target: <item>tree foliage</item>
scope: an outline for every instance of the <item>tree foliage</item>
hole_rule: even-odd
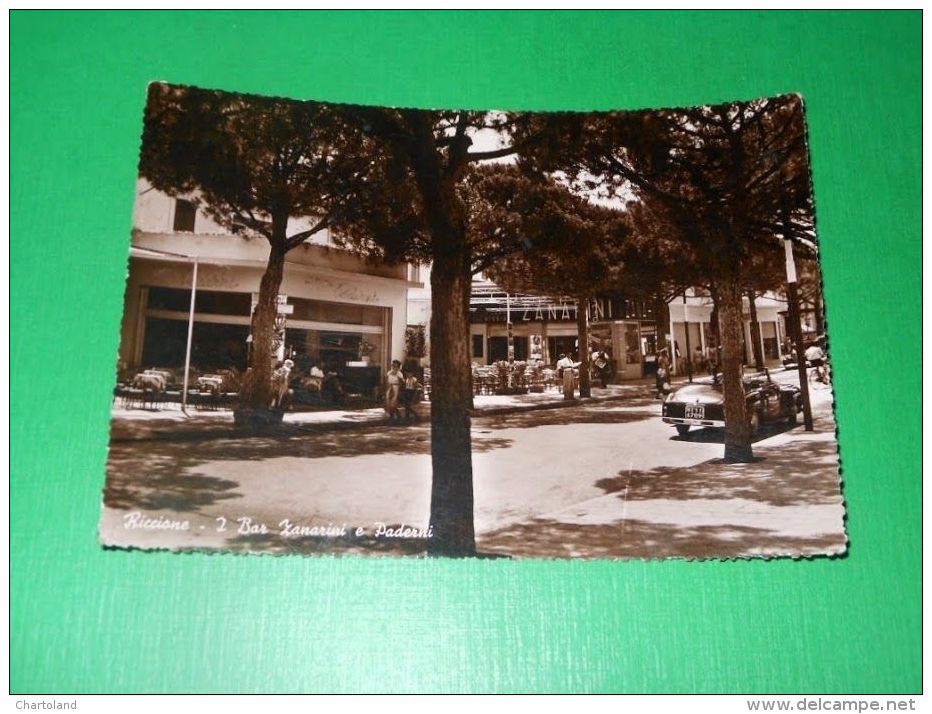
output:
[[[549,139],[527,159],[541,170],[561,173],[576,189],[645,204],[640,217],[650,221],[652,233],[666,223],[670,235],[714,293],[722,331],[726,416],[726,459],[743,461],[752,458],[750,430],[744,402],[741,376],[743,319],[740,301],[763,262],[777,267],[782,259],[781,240],[784,235],[809,246],[815,243],[807,147],[801,99],[795,94],[746,102],[670,110],[537,116],[537,126],[521,128]]]
[[[269,261],[258,287],[259,299],[252,321],[253,349],[250,369],[242,395],[243,407],[260,416],[269,408],[271,394],[272,346],[275,335],[276,297],[282,281],[285,254],[324,229],[340,226],[347,214],[347,208],[367,197],[365,191],[373,161],[363,150],[365,145],[335,107],[318,103],[288,101],[156,83],[149,86],[139,172],[156,188],[168,194],[192,199],[219,224],[236,234],[262,236],[269,242]],[[290,230],[289,221],[297,217],[305,218],[305,226]]]
[[[589,300],[601,293],[618,289],[624,281],[624,241],[629,232],[627,223],[618,211],[591,203],[586,198],[574,194],[561,184],[545,177],[531,182],[525,176],[524,183],[530,186],[520,193],[524,201],[509,200],[498,213],[504,213],[528,245],[527,250],[513,254],[497,262],[489,271],[489,277],[500,285],[515,291],[551,295],[571,295],[577,300],[577,325],[580,397],[591,397],[589,358]]]
[[[259,234],[272,243],[281,238],[273,234],[273,218],[313,217],[317,220],[308,228],[284,237],[284,248],[292,249],[342,216],[343,209],[359,199],[371,163],[337,108],[316,102],[297,102],[157,83],[151,84],[146,111],[139,173],[168,195],[189,197],[230,232]]]

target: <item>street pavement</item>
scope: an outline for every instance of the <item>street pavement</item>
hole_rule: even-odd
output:
[[[750,464],[723,464],[722,430],[698,428],[684,438],[660,420],[660,405],[648,384],[631,384],[593,391],[597,398],[566,405],[558,393],[478,399],[472,424],[476,541],[481,554],[516,557],[698,558],[809,555],[844,552],[846,541],[830,389],[812,389],[816,431],[805,433],[803,426],[773,425],[761,429],[753,447],[758,460]],[[101,536],[108,545],[154,548],[213,549],[278,553],[424,553],[429,514],[431,471],[429,424],[387,425],[381,410],[287,416],[291,430],[259,436],[228,436],[229,415],[206,414],[194,425],[182,416],[115,413]],[[794,373],[778,372],[775,380],[794,382]]]
[[[185,414],[178,403],[170,403],[154,409],[124,408],[117,402],[112,412],[111,439],[117,441],[136,439],[175,438],[203,439],[228,436],[238,431],[234,428],[232,411],[228,409],[202,410],[191,407]],[[335,429],[343,430],[357,427],[383,424],[386,420],[386,412],[380,407],[350,409],[334,408],[287,412],[284,416],[284,428],[275,428],[278,433],[297,433]],[[544,392],[518,395],[475,395],[473,412],[474,416],[508,413],[515,411],[561,408],[570,405],[559,390],[548,390]],[[592,389],[591,401],[598,402],[622,399],[652,393],[654,382],[646,379]],[[425,400],[416,406],[420,421],[429,419],[430,402]]]

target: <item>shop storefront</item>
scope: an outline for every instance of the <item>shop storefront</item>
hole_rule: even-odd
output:
[[[577,317],[577,302],[569,298],[554,298],[506,293],[490,283],[474,283],[471,304],[472,361],[476,365],[486,365],[512,357],[517,361],[531,360],[554,366],[562,353],[579,360]],[[609,355],[617,379],[636,379],[644,376],[656,354],[656,327],[652,312],[643,302],[621,298],[596,298],[590,302],[590,346],[604,349]]]
[[[379,366],[386,362],[386,334],[390,335],[390,308],[337,303],[286,296],[282,296],[282,304],[291,308],[285,322],[285,339],[283,356],[301,364],[324,366],[345,366],[348,362],[363,361]],[[195,299],[195,339],[192,343],[192,362],[203,369],[246,368],[249,356],[251,303],[250,294],[199,289]],[[185,351],[190,301],[190,289],[144,286],[145,322],[139,365],[169,364]]]
[[[693,294],[691,290],[687,297],[676,299],[669,304],[670,326],[676,348],[674,359],[674,372],[685,372],[685,361],[687,354],[695,356],[697,348],[707,357],[715,353],[716,339],[712,321],[713,304],[711,298]],[[756,316],[760,330],[760,345],[765,364],[769,367],[778,365],[783,355],[783,344],[786,335],[783,315],[786,309],[786,302],[773,294],[757,297],[755,304]],[[743,328],[744,359],[746,364],[753,364],[754,360],[749,303],[746,297],[743,302],[744,323]]]
[[[266,240],[216,232],[206,233],[134,230],[119,357],[122,374],[159,367],[183,373],[190,320],[192,333],[190,365],[195,373],[247,369],[252,345],[251,316],[269,252]],[[316,367],[339,375],[349,382],[378,383],[392,359],[403,359],[407,290],[421,285],[409,281],[406,266],[367,261],[330,245],[304,244],[288,252],[279,296],[280,358],[294,361],[294,379]],[[137,223],[160,226],[154,212],[140,215],[137,205]],[[171,200],[165,197],[156,207],[171,206]],[[191,311],[192,286],[196,294]]]

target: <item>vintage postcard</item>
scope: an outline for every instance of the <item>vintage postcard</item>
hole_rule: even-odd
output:
[[[474,557],[705,559],[843,554],[847,545],[803,99],[790,95],[679,109],[578,113],[398,109],[288,100],[152,83],[145,111],[100,534],[104,546],[185,551]]]

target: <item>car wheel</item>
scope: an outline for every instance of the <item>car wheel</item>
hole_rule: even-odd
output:
[[[675,427],[678,434],[682,437],[686,437],[690,429],[690,425],[683,425],[679,424]]]

